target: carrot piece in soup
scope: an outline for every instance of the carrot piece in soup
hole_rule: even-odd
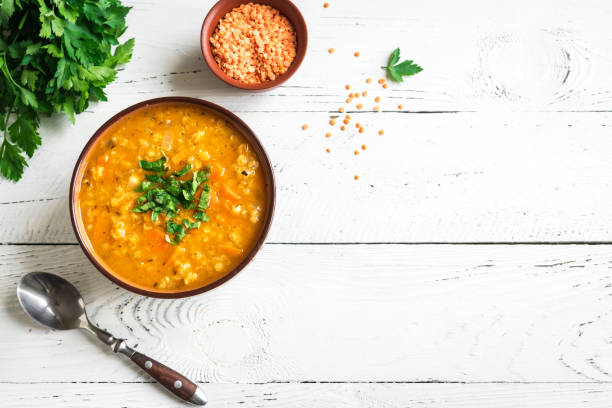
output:
[[[221,178],[225,175],[225,169],[219,162],[215,161],[211,161],[208,163],[211,167],[211,171],[210,176],[211,180],[217,180]]]
[[[237,201],[241,199],[241,196],[236,192],[227,184],[223,183],[221,187],[220,192],[222,196],[228,199],[233,201]]]
[[[166,241],[165,237],[165,233],[160,229],[155,228],[146,232],[144,236],[144,241],[148,249],[155,253],[168,249],[169,246]]]
[[[218,247],[229,256],[235,257],[241,255],[242,253],[242,249],[232,246],[234,245],[227,244],[223,244]]]

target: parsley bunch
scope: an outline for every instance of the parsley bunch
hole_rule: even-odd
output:
[[[183,169],[167,174],[169,170],[165,165],[167,159],[164,155],[159,160],[153,161],[139,160],[141,169],[155,173],[146,175],[136,191],[145,193],[138,198],[132,212],[143,213],[150,211],[152,220],[156,221],[160,213],[166,214],[168,219],[166,223],[166,234],[173,235],[172,239],[166,238],[167,242],[175,245],[179,243],[186,234],[186,230],[199,228],[201,221],[208,222],[209,218],[205,212],[209,204],[210,198],[210,186],[206,184],[210,176],[210,166],[206,166],[201,170],[192,172],[192,176],[185,180],[180,179],[192,169],[191,164],[187,164]],[[196,209],[192,217],[198,221],[193,222],[187,218],[182,220],[182,225],[173,220],[177,215],[181,206],[185,209]],[[202,186],[200,197],[196,205],[196,195],[200,186]]]
[[[5,178],[15,181],[20,179],[27,164],[25,156],[31,157],[41,143],[39,132],[39,113],[65,112],[74,124],[74,116],[87,108],[90,100],[107,100],[103,88],[116,78],[116,66],[130,61],[134,44],[133,38],[120,45],[118,38],[126,31],[125,18],[131,8],[123,6],[119,0],[0,0],[0,129],[2,136],[0,147],[0,172]]]

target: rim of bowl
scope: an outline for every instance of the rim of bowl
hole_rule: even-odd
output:
[[[76,162],[70,183],[69,204],[71,223],[79,245],[91,263],[107,278],[119,286],[130,291],[138,294],[156,298],[182,298],[197,295],[211,290],[226,282],[235,276],[249,264],[262,247],[270,228],[274,214],[276,195],[276,184],[272,164],[265,149],[257,136],[244,121],[226,108],[205,100],[191,97],[171,96],[151,99],[140,102],[123,109],[109,119],[93,134],[84,147]],[[268,188],[266,194],[268,200],[266,218],[260,232],[258,239],[245,258],[233,269],[221,278],[202,287],[181,291],[157,291],[142,288],[122,279],[105,267],[91,248],[85,244],[84,240],[87,235],[86,231],[80,229],[77,222],[76,205],[77,198],[74,194],[77,190],[76,182],[85,162],[85,158],[101,136],[113,125],[128,114],[144,107],[162,103],[187,103],[202,106],[223,116],[235,127],[239,130],[248,143],[254,146],[260,163],[266,168],[267,174],[265,178]]]
[[[202,55],[207,64],[214,75],[224,82],[232,86],[243,90],[254,91],[261,91],[270,89],[280,85],[289,79],[299,68],[303,61],[306,54],[308,43],[308,32],[306,23],[302,14],[296,5],[289,0],[219,0],[208,12],[202,24],[200,39]],[[295,58],[286,72],[274,80],[258,84],[247,84],[231,78],[222,70],[214,59],[208,39],[209,35],[205,35],[205,31],[208,31],[208,27],[212,27],[210,31],[211,36],[217,26],[219,21],[226,13],[238,6],[249,3],[262,4],[270,6],[279,10],[291,23],[296,33],[297,41]],[[292,17],[283,12],[280,8],[288,7],[295,15]],[[212,21],[216,14],[226,7],[230,9]]]

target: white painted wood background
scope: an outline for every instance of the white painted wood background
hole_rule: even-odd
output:
[[[510,2],[483,1],[332,0],[327,10],[319,0],[296,1],[309,23],[310,45],[304,65],[286,85],[263,94],[246,94],[226,86],[210,74],[199,53],[199,28],[213,1],[131,0],[128,35],[137,38],[134,58],[108,90],[110,102],[92,105],[72,126],[61,116],[43,121],[44,143],[19,184],[0,181],[0,394],[1,407],[183,407],[147,376],[79,332],[54,332],[35,325],[20,309],[14,292],[21,275],[34,270],[54,272],[74,282],[85,296],[93,321],[203,384],[214,407],[608,407],[612,406],[612,103],[612,5],[609,1],[521,0]],[[96,272],[76,245],[67,212],[68,183],[74,161],[90,135],[112,114],[140,100],[167,95],[183,95],[204,98],[236,111],[261,137],[275,166],[278,185],[277,212],[269,240],[252,265],[227,284],[207,294],[183,300],[152,300],[123,291]],[[368,90],[364,111],[350,114],[367,127],[365,134],[338,131],[327,141],[328,120],[344,102],[347,82],[357,90]],[[365,77],[379,78],[389,52],[397,46],[426,70],[384,91],[377,84],[365,85]],[[382,112],[372,112],[374,95],[382,96]],[[369,150],[354,158],[352,151],[365,142]]]

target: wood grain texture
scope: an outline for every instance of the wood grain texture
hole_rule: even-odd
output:
[[[38,327],[21,312],[14,293],[17,281],[26,271],[41,270],[56,273],[72,281],[84,294],[91,320],[149,356],[169,365],[194,381],[243,383],[281,381],[451,381],[483,382],[498,381],[591,382],[610,381],[612,354],[609,329],[612,319],[612,246],[434,245],[266,245],[252,265],[230,282],[205,295],[174,301],[144,298],[117,288],[93,269],[77,246],[0,246],[2,274],[0,281],[0,332],[11,334],[2,338],[0,382],[77,381],[140,381],[148,377],[143,373],[80,332],[54,332]]]
[[[335,0],[324,10],[320,1],[294,0],[305,15],[310,31],[310,46],[304,65],[286,85],[262,94],[245,94],[222,84],[209,72],[201,58],[198,40],[201,22],[214,0],[181,0],[180,7],[169,7],[160,0],[130,0],[129,35],[137,38],[134,58],[108,90],[110,102],[94,104],[71,125],[61,116],[42,120],[43,143],[20,184],[0,180],[0,391],[2,407],[184,407],[137,369],[82,333],[49,331],[36,326],[20,309],[14,293],[20,276],[34,269],[56,273],[74,282],[85,295],[92,320],[142,351],[203,384],[213,407],[538,407],[609,407],[612,396],[612,245],[317,245],[344,242],[612,242],[612,160],[612,75],[612,3],[606,0],[489,2],[484,0],[408,2],[404,0],[360,1]],[[232,281],[205,295],[174,301],[149,299],[128,293],[101,277],[75,245],[67,210],[68,185],[74,161],[90,135],[111,115],[136,102],[169,94],[204,98],[233,110],[254,129],[272,156],[278,183],[277,215],[267,244],[253,264]],[[389,52],[397,46],[426,71],[384,91],[376,83],[366,87],[365,77],[379,78]],[[367,127],[364,134],[336,131],[329,141],[323,136],[346,97],[345,84],[369,92],[362,111],[347,107],[354,119]],[[380,95],[382,112],[374,113],[372,97]],[[364,143],[369,149],[356,157],[351,153]]]
[[[432,384],[203,384],[212,399],[206,407],[281,408],[300,408],[323,407],[346,408],[393,408],[397,407],[482,408],[496,407],[511,408],[609,408],[612,395],[612,384]],[[131,383],[49,384],[0,384],[0,392],[3,397],[3,408],[15,408],[41,406],[52,408],[91,408],[108,407],[149,408],[153,406],[163,408],[180,408],[186,405],[167,394],[156,384]]]

